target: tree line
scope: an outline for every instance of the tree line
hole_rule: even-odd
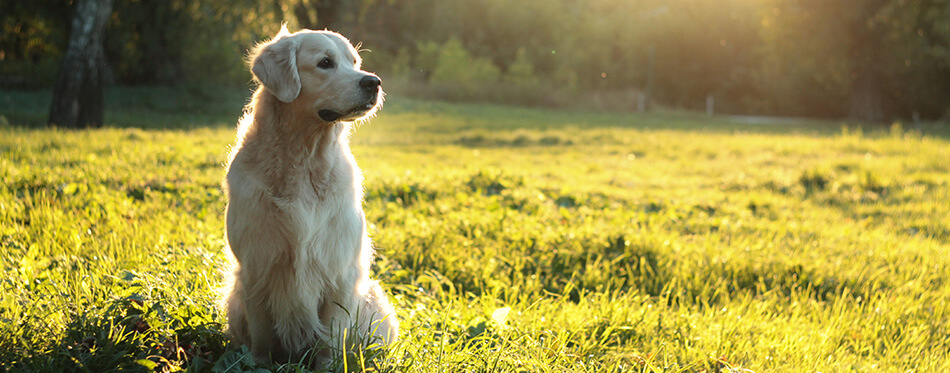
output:
[[[899,118],[946,119],[950,114],[950,0],[518,0],[289,0],[220,2],[208,0],[124,0],[113,4],[104,37],[105,81],[124,84],[246,84],[250,78],[242,57],[250,46],[274,34],[283,22],[294,28],[333,29],[362,44],[366,68],[377,71],[391,87],[411,95],[549,106],[577,106],[634,110],[639,105],[701,110],[711,96],[719,113],[840,118],[876,122]],[[75,2],[68,0],[9,1],[0,6],[0,84],[51,87],[67,47]]]

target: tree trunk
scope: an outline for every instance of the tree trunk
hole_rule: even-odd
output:
[[[317,29],[317,16],[316,11],[309,1],[303,0],[298,0],[293,9],[294,15],[300,28],[305,29]]]
[[[877,78],[872,69],[867,69],[855,73],[856,76],[852,78],[849,118],[856,121],[871,123],[878,123],[884,121],[884,111],[882,107],[883,100],[881,88]]]
[[[78,0],[72,20],[69,44],[55,85],[48,123],[68,128],[100,127],[103,123],[103,77],[105,63],[103,41],[105,28],[112,11],[113,0]]]
[[[331,30],[340,31],[351,25],[355,10],[353,1],[344,0],[299,0],[295,3],[293,11],[298,23],[301,28],[315,29],[322,29],[326,28]]]
[[[854,34],[851,58],[851,73],[849,118],[856,121],[872,123],[882,122],[884,118],[884,111],[882,107],[883,99],[879,64],[881,60],[879,51],[883,48],[882,41],[884,36],[877,32],[859,28]]]
[[[875,123],[882,122],[884,118],[882,77],[884,73],[881,65],[884,59],[882,54],[886,48],[885,40],[886,36],[880,24],[876,24],[872,21],[876,15],[886,4],[888,0],[856,0],[860,6],[853,10],[855,15],[849,26],[850,38],[851,78],[849,119],[857,121]]]

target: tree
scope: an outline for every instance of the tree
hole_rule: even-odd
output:
[[[103,38],[106,25],[112,10],[112,0],[78,0],[71,24],[69,44],[55,85],[49,119],[49,123],[69,128],[98,127],[103,124],[103,73],[105,69]]]
[[[320,29],[327,28],[333,30],[340,30],[351,25],[355,2],[346,0],[298,0],[294,6],[293,11],[296,18],[301,28],[316,29]]]
[[[849,37],[848,49],[851,65],[850,105],[849,116],[852,120],[867,122],[882,122],[885,116],[883,106],[883,86],[886,72],[881,70],[888,68],[887,61],[882,54],[894,48],[886,44],[885,33],[885,25],[875,21],[876,16],[889,0],[862,0],[855,1],[842,11],[850,11],[851,17],[845,24],[846,32]]]

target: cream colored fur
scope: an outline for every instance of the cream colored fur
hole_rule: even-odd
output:
[[[360,69],[360,58],[347,39],[333,32],[305,30],[291,34],[284,29],[272,40],[260,45],[251,54],[251,71],[260,83],[239,124],[236,144],[232,152],[225,183],[228,196],[226,227],[228,245],[236,262],[226,300],[229,331],[236,342],[248,345],[257,359],[283,361],[299,358],[314,350],[323,360],[371,343],[389,344],[397,339],[398,325],[394,310],[380,285],[369,277],[373,252],[362,209],[362,176],[348,145],[353,122],[373,115],[382,99],[381,88],[363,86],[361,79],[375,76]],[[334,65],[328,69],[327,59]]]

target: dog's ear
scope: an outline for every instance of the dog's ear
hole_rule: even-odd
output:
[[[301,83],[296,61],[297,57],[297,43],[291,38],[281,34],[273,41],[264,45],[252,59],[252,66],[251,71],[264,86],[281,101],[290,102],[297,98],[301,89]]]

